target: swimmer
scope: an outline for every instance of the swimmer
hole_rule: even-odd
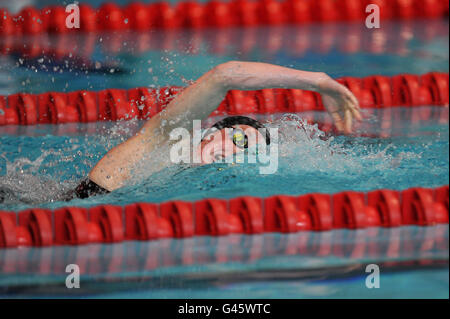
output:
[[[344,86],[340,84],[324,73],[302,71],[264,63],[231,61],[216,66],[176,96],[168,105],[165,110],[150,118],[137,133],[126,141],[111,149],[95,166],[90,172],[87,179],[81,182],[76,189],[69,194],[67,200],[77,197],[84,198],[94,195],[107,193],[125,186],[130,179],[132,168],[144,160],[146,155],[169,143],[169,133],[176,128],[183,128],[191,131],[193,120],[202,120],[207,118],[220,104],[229,90],[257,90],[269,88],[287,88],[307,90],[321,93],[323,104],[331,116],[338,131],[347,134],[351,133],[353,120],[361,120],[360,109],[356,97]],[[196,148],[197,154],[212,154],[209,158],[202,156],[202,163],[212,163],[217,156],[224,158],[253,145],[247,145],[258,139],[250,139],[247,135],[252,133],[266,143],[270,144],[270,137],[267,132],[263,137],[258,129],[264,128],[263,124],[247,117],[235,116],[226,118],[212,126],[216,129],[205,136]],[[161,159],[157,159],[156,166],[161,169],[169,165],[168,157],[165,162]],[[222,143],[222,139],[228,139],[233,143]],[[225,134],[232,128],[232,134]],[[205,149],[215,150],[213,154]],[[220,147],[219,154],[215,151]]]

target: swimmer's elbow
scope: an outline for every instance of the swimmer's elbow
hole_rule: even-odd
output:
[[[236,81],[237,79],[236,74],[241,70],[243,66],[243,62],[235,61],[229,61],[216,66],[212,71],[212,75],[214,79],[220,86],[226,90],[230,90],[237,86]]]

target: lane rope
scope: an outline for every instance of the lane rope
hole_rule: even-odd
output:
[[[18,93],[7,96],[0,96],[0,125],[26,125],[45,124],[80,123],[137,119],[149,119],[167,106],[167,104],[184,88],[172,86],[153,89],[143,87],[130,89],[108,89],[96,92],[83,90],[66,93],[58,92],[50,92],[39,94]],[[441,106],[448,109],[449,101],[449,73],[431,72],[423,75],[400,74],[392,77],[377,75],[369,76],[364,78],[344,77],[337,80],[351,90],[359,101],[361,107],[367,109],[378,109],[399,106],[414,108],[418,106],[429,105]],[[247,91],[231,90],[217,109],[210,116],[224,115],[290,113],[313,111],[325,111],[319,93],[295,89],[265,89],[254,91]],[[428,113],[420,115],[426,119]]]
[[[117,31],[113,35],[102,32],[79,34],[68,33],[58,34],[41,34],[18,37],[14,35],[5,35],[0,42],[0,55],[10,56],[25,59],[44,59],[43,65],[50,59],[52,63],[63,64],[66,58],[74,62],[70,67],[77,67],[84,71],[88,69],[99,71],[90,57],[98,50],[107,55],[115,55],[126,53],[135,55],[150,51],[161,51],[165,50],[177,52],[186,56],[192,56],[207,53],[218,56],[231,55],[239,51],[243,57],[249,56],[255,51],[271,55],[281,52],[293,57],[301,57],[309,52],[323,56],[332,54],[336,51],[346,54],[353,54],[359,52],[376,55],[385,54],[403,56],[412,41],[419,47],[444,37],[448,37],[448,24],[441,20],[423,20],[414,24],[403,20],[401,24],[385,23],[373,33],[362,24],[342,24],[338,26],[330,24],[308,25],[296,28],[289,27],[247,28],[196,29],[184,32],[177,30],[159,30],[155,32],[143,32]],[[101,65],[110,71],[107,65]],[[380,37],[386,40],[380,42]]]
[[[80,4],[79,9],[79,28],[67,28],[72,25],[65,21],[69,18],[72,22],[72,11],[66,12],[66,6],[51,6],[39,9],[30,6],[25,8],[16,15],[12,15],[5,9],[0,9],[0,35],[19,34],[59,33],[127,30],[146,31],[151,29],[200,28],[210,27],[223,28],[237,26],[300,24],[318,22],[322,23],[336,21],[357,21],[364,22],[368,15],[365,8],[370,4],[379,5],[380,19],[403,19],[408,20],[420,18],[440,18],[448,16],[449,8],[449,1],[435,0],[347,0],[343,1],[325,0],[286,0],[282,1],[272,0],[264,0],[256,1],[246,0],[220,1],[215,0],[205,3],[199,3],[195,1],[185,1],[173,5],[163,2],[149,4],[138,2],[134,2],[122,7],[110,2],[103,3],[97,10],[86,4]]]
[[[166,238],[186,238],[194,236],[222,236],[232,234],[257,234],[274,232],[285,233],[293,233],[305,231],[326,231],[334,229],[362,229],[372,227],[397,227],[409,225],[428,226],[439,224],[449,224],[449,185],[433,189],[416,187],[400,191],[382,189],[366,192],[344,191],[333,195],[316,193],[297,196],[278,195],[265,198],[245,196],[226,200],[210,198],[193,202],[180,201],[176,200],[158,204],[148,203],[137,203],[124,206],[104,205],[89,208],[75,207],[64,207],[52,210],[38,208],[15,212],[0,211],[0,248],[16,248],[22,246],[82,245],[92,243],[114,243],[129,240],[138,240],[145,241]]]

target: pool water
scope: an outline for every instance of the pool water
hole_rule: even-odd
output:
[[[254,236],[200,237],[189,239],[71,247],[27,248],[0,251],[0,297],[19,297],[210,298],[448,298],[448,224],[432,227],[403,227],[395,229],[340,230],[321,233],[267,234]],[[160,202],[176,199],[192,201],[208,197],[229,198],[243,195],[266,197],[277,194],[334,193],[345,190],[368,191],[381,188],[400,190],[411,187],[437,187],[449,183],[449,141],[448,108],[426,106],[365,111],[365,120],[356,127],[357,137],[329,136],[303,120],[312,118],[325,123],[330,119],[323,113],[277,114],[258,117],[278,130],[279,144],[278,166],[275,174],[261,175],[255,164],[190,166],[171,165],[159,172],[151,173],[151,161],[142,164],[137,175],[128,186],[109,194],[67,202],[59,200],[61,194],[76,185],[108,150],[133,134],[142,125],[141,121],[102,123],[0,127],[0,188],[6,196],[0,206],[0,210],[17,211],[31,207],[55,208],[68,205],[88,207],[108,203],[122,205],[141,201]],[[407,22],[386,22],[378,31],[370,31],[359,25],[340,23],[321,25],[252,28],[248,29],[185,31],[152,31],[147,34],[111,33],[71,36],[40,36],[15,39],[0,39],[0,47],[4,48],[19,40],[19,50],[0,56],[0,94],[23,92],[69,91],[83,89],[128,88],[143,86],[187,85],[216,64],[233,59],[267,62],[300,69],[326,72],[334,77],[346,76],[391,75],[404,72],[420,74],[432,71],[448,72],[448,20]],[[65,265],[78,262],[82,269],[81,289],[75,292],[65,288]],[[365,265],[377,263],[381,270],[381,289],[367,289],[365,285]],[[36,43],[50,49],[64,42],[67,54],[58,55],[49,49],[31,57],[21,43]],[[211,125],[216,118],[204,122],[205,127]],[[386,128],[386,119],[391,119],[391,124]],[[153,156],[163,156],[163,150]]]
[[[385,21],[380,29],[372,31],[357,23],[335,23],[294,26],[193,30],[153,30],[144,33],[118,32],[66,35],[42,35],[18,37],[5,37],[0,40],[0,52],[10,52],[10,55],[0,54],[0,94],[10,94],[18,92],[43,93],[51,90],[63,92],[85,89],[96,90],[111,88],[159,87],[176,85],[185,86],[218,64],[231,60],[266,62],[309,71],[324,71],[334,78],[346,76],[362,77],[376,74],[391,75],[402,73],[421,74],[432,71],[447,72],[449,65],[448,20],[420,20],[408,22]]]
[[[220,237],[200,237],[142,242],[131,241],[108,245],[96,244],[81,246],[64,246],[45,248],[0,249],[0,298],[180,298],[184,299],[195,298],[382,298],[449,298],[448,245],[448,224],[430,227],[377,228],[358,230],[338,230],[326,232],[304,232],[293,234],[235,235]],[[80,289],[67,289],[65,285],[67,274],[65,270],[67,264],[77,264],[80,268]],[[366,266],[376,264],[380,271],[379,288],[368,289],[366,285]]]
[[[399,116],[404,121],[397,121],[389,131],[391,137],[328,137],[315,126],[304,123],[303,114],[280,114],[259,118],[278,130],[278,155],[271,165],[276,172],[272,174],[260,174],[260,169],[268,165],[250,163],[232,164],[220,163],[202,166],[170,164],[168,149],[159,149],[149,156],[149,160],[140,164],[128,186],[108,194],[82,200],[78,199],[67,202],[61,200],[61,194],[76,186],[81,179],[85,178],[92,167],[108,150],[133,134],[141,123],[135,122],[80,124],[68,134],[54,134],[52,125],[32,127],[26,134],[2,134],[0,148],[0,186],[6,194],[0,209],[16,211],[30,207],[44,207],[53,208],[70,205],[89,206],[108,203],[122,205],[141,201],[160,202],[177,199],[192,201],[208,197],[229,198],[246,195],[264,197],[278,194],[333,193],[348,190],[365,191],[384,188],[400,190],[416,186],[433,187],[444,185],[448,182],[449,168],[449,140],[448,121],[443,123],[433,120],[412,125],[406,116]],[[379,130],[378,126],[383,112],[370,114],[370,120],[356,131],[361,133]],[[153,174],[147,173],[152,171],[152,157],[159,158],[163,156],[169,167]],[[422,107],[415,110],[438,114],[448,114],[448,109],[436,107]],[[409,109],[396,109],[403,114],[408,114]],[[87,125],[94,133],[85,133]]]

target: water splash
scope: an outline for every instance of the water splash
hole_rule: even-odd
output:
[[[437,134],[416,138],[400,137],[383,139],[328,136],[315,125],[310,125],[297,114],[285,114],[281,118],[268,122],[267,126],[277,128],[279,133],[279,169],[274,175],[259,175],[257,165],[247,163],[236,165],[227,164],[197,165],[179,165],[167,163],[169,147],[163,147],[153,152],[137,167],[129,185],[108,195],[92,197],[86,200],[75,199],[70,205],[89,205],[105,203],[123,204],[140,201],[150,201],[159,202],[175,198],[189,200],[211,197],[232,197],[245,195],[266,196],[277,194],[300,194],[310,192],[335,192],[346,189],[363,190],[385,187],[400,189],[420,185],[424,186],[445,183],[443,176],[448,176],[448,157],[442,149],[448,148],[448,124],[437,128]],[[0,203],[0,209],[16,210],[29,206],[57,207],[68,204],[60,201],[62,194],[75,187],[80,180],[85,177],[99,159],[110,149],[133,135],[141,123],[137,121],[123,121],[109,126],[103,123],[97,123],[95,134],[76,136],[62,136],[47,135],[39,137],[22,137],[0,136],[0,187],[3,191],[4,203]],[[155,166],[162,161],[168,164],[166,168]]]
[[[44,174],[40,174],[42,167],[52,167],[57,163],[44,163],[44,160],[50,155],[60,156],[59,163],[70,163],[70,158],[63,156],[62,151],[45,150],[37,159],[33,160],[23,157],[15,159],[12,163],[8,160],[4,154],[0,155],[5,161],[5,167],[6,174],[0,180],[0,203],[9,204],[20,203],[31,204],[43,202],[52,202],[61,197],[62,193],[70,187],[68,181],[58,181],[58,178],[53,178]]]

